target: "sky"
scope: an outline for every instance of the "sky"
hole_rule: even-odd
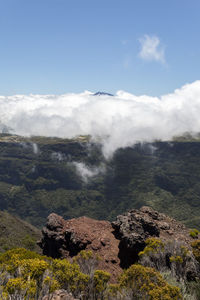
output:
[[[192,83],[199,79],[200,67],[200,20],[199,16],[200,6],[199,0],[100,0],[0,0],[0,95],[6,96],[20,94],[50,94],[81,93],[87,90],[92,92],[103,91],[115,94],[120,90],[137,95],[159,96],[168,94],[188,83]]]
[[[188,132],[195,134],[200,132],[200,58],[200,0],[194,0],[40,0],[0,0],[0,132],[8,127],[13,134],[54,136],[71,138],[78,135],[91,135],[95,141],[102,140],[104,157],[111,157],[115,150],[121,147],[131,146],[138,142],[150,142],[156,139],[169,141],[175,136]],[[99,91],[107,92],[114,95],[94,96],[93,94]]]

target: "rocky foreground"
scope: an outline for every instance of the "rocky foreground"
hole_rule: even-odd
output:
[[[98,267],[111,273],[114,281],[121,269],[128,267],[138,260],[138,253],[144,249],[145,245],[145,240],[150,237],[158,237],[164,241],[172,241],[176,240],[189,247],[192,240],[189,234],[189,230],[184,225],[169,217],[154,210],[149,207],[144,206],[140,210],[134,209],[122,215],[119,215],[114,222],[102,221],[95,220],[87,217],[82,217],[75,219],[65,220],[60,216],[53,213],[49,215],[46,226],[42,229],[42,238],[39,244],[42,249],[44,255],[50,256],[54,258],[71,258],[75,256],[82,250],[91,250],[101,257]]]

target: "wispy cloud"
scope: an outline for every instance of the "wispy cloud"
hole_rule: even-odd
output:
[[[144,35],[143,37],[139,39],[139,41],[141,45],[141,49],[139,53],[139,57],[147,61],[155,61],[159,62],[163,64],[165,63],[165,54],[164,47],[161,45],[160,40],[157,36]]]
[[[121,44],[124,46],[128,44],[128,40],[121,40]]]
[[[74,162],[76,161],[72,162],[72,166],[73,164],[76,168],[77,173],[81,176],[82,180],[86,183],[88,182],[88,179],[97,175],[100,173],[104,173],[105,171],[105,167],[103,163],[101,166],[95,168],[91,168],[83,163],[81,162]]]
[[[128,55],[124,58],[123,63],[123,68],[126,69],[130,68],[132,61],[131,57],[132,56]]]

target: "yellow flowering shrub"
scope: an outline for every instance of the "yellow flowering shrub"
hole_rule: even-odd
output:
[[[24,295],[28,293],[29,296],[33,294],[35,298],[39,298],[40,293],[44,290],[48,292],[52,292],[57,289],[64,288],[78,295],[78,294],[87,289],[87,285],[89,280],[89,276],[81,272],[79,265],[75,263],[71,263],[65,259],[56,259],[54,260],[27,250],[25,249],[13,249],[6,252],[0,256],[1,281],[4,281],[3,290],[8,296],[14,293],[18,292],[23,299]],[[7,275],[7,279],[2,277],[5,272]]]
[[[148,238],[145,242],[146,246],[143,251],[139,252],[139,256],[148,255],[150,253],[158,253],[158,252],[163,250],[164,248],[164,244],[160,239],[156,238]]]
[[[95,293],[100,294],[98,293],[103,293],[107,287],[108,281],[109,281],[111,276],[108,272],[101,270],[96,270],[94,274],[94,285]]]
[[[89,281],[89,275],[87,275],[81,272],[80,269],[79,265],[75,263],[71,263],[65,259],[61,260],[62,259],[54,259],[52,263],[52,270],[55,278],[63,288],[69,290],[73,292],[78,292],[83,291],[87,289],[87,285]]]
[[[0,256],[0,285],[2,289],[0,293],[0,300],[21,299],[27,299],[31,300],[40,299],[46,294],[48,295],[58,289],[65,289],[70,292],[77,298],[82,294],[83,299],[93,299],[97,300],[104,299],[124,299],[167,300],[173,299],[178,300],[182,299],[179,288],[169,285],[155,269],[149,267],[145,267],[141,265],[133,265],[121,274],[116,284],[108,284],[111,276],[108,272],[101,270],[94,270],[88,274],[83,273],[79,264],[81,262],[90,262],[93,266],[93,259],[97,260],[97,256],[90,251],[82,251],[72,263],[65,259],[51,259],[46,257],[24,249],[14,249],[6,252]],[[147,246],[155,250],[163,247],[161,241],[157,239],[152,239],[147,242]],[[182,256],[187,255],[187,249],[182,248]],[[179,260],[176,256],[174,260]]]
[[[168,300],[172,299],[176,300],[183,299],[178,288],[170,285],[162,278],[161,274],[154,270],[153,268],[145,267],[141,265],[133,265],[124,271],[119,280],[120,287],[122,288],[131,290],[132,294],[135,295],[136,299],[155,300]]]
[[[73,261],[79,265],[81,271],[86,274],[91,275],[89,276],[93,275],[93,274],[99,263],[100,257],[92,251],[91,250],[87,251],[86,250],[82,250],[74,259]]]
[[[48,258],[37,253],[23,248],[16,248],[12,249],[0,254],[0,264],[3,263],[7,263],[11,261],[9,260],[13,260],[13,257],[16,256],[17,256],[19,260],[24,259],[29,259],[33,258],[46,259],[51,260],[51,258]]]
[[[21,260],[20,270],[21,274],[25,279],[29,278],[29,277],[37,280],[41,278],[45,271],[49,266],[49,265],[46,261],[36,258],[32,259],[27,259]]]
[[[198,262],[200,263],[200,240],[196,240],[191,243],[193,254]]]
[[[116,284],[110,284],[108,285],[107,294],[109,295],[109,299],[111,298],[112,300],[112,298],[116,299],[119,297],[117,296],[121,294],[121,289],[119,284],[118,283]]]
[[[196,259],[192,258],[192,253],[191,252],[186,246],[182,245],[174,249],[173,256],[172,254],[170,258],[169,256],[169,260],[171,264],[170,267],[171,272],[173,276],[174,277],[178,279],[176,280],[180,280],[182,278],[183,280],[187,280],[187,268],[186,266],[192,262],[192,259],[195,261],[195,260]]]
[[[192,238],[197,239],[200,232],[198,231],[200,230],[195,229],[191,229],[189,233],[189,234]]]
[[[43,286],[47,288],[49,291],[51,293],[56,290],[61,288],[61,287],[58,281],[52,276],[47,276],[44,278],[43,285]]]
[[[27,280],[27,281],[20,277],[16,278],[13,278],[9,279],[4,289],[5,294],[7,294],[9,300],[9,295],[20,295],[24,297],[24,299],[34,299],[37,289],[37,284],[35,280]]]

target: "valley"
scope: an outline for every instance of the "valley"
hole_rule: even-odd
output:
[[[40,137],[27,138],[8,134],[1,134],[0,139],[0,209],[6,211],[23,219],[40,228],[44,225],[47,216],[53,212],[57,213],[68,219],[85,215],[97,219],[113,220],[118,214],[133,208],[139,208],[145,204],[157,210],[173,217],[190,227],[200,228],[200,143],[198,139],[180,138],[167,142],[156,141],[152,143],[139,143],[131,147],[118,149],[110,160],[106,160],[102,153],[102,147],[100,143],[94,143],[89,136],[82,136],[72,139],[67,139]]]

